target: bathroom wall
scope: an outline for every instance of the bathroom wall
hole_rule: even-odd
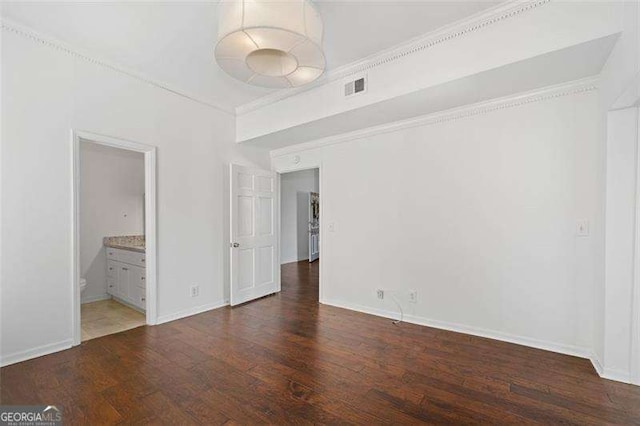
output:
[[[139,235],[144,233],[143,209],[144,201],[144,154],[123,150],[84,141],[80,145],[80,246],[81,276],[87,279],[87,287],[82,295],[83,303],[109,298],[106,292],[106,262],[103,245],[103,237],[118,235]]]

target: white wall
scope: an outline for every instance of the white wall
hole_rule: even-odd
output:
[[[628,381],[630,376],[631,364],[630,356],[631,352],[632,309],[635,255],[634,250],[636,230],[636,205],[638,114],[638,108],[629,108],[609,113],[607,147],[606,237],[605,290],[603,304],[605,315],[604,328],[604,355],[602,359],[605,375],[619,380]]]
[[[319,169],[314,169],[281,174],[281,181],[281,260],[281,264],[309,259],[309,237],[308,232],[309,210],[309,192],[319,192]]]
[[[589,219],[592,233],[600,233],[604,223],[598,211],[603,204],[600,181],[603,175],[602,139],[598,138],[598,96],[596,91],[559,96],[448,121],[362,136],[355,140],[293,152],[273,152],[272,166],[277,170],[292,169],[298,155],[300,168],[321,164],[323,220],[322,302],[396,317],[399,312],[389,296],[382,304],[376,297],[376,289],[383,288],[397,297],[410,321],[457,329],[560,351],[587,355],[591,347],[595,269],[599,253],[592,237],[576,237],[576,221]],[[418,290],[418,304],[408,303],[408,292]]]
[[[638,22],[640,18],[640,8],[637,1],[626,1],[620,2],[623,7],[623,31],[620,36],[618,41],[601,72],[601,102],[606,109],[610,108],[615,101],[629,85],[640,70],[640,57],[639,53],[640,45],[640,30]]]
[[[157,146],[158,208],[158,314],[161,320],[218,305],[228,297],[228,162],[268,167],[268,156],[255,148],[239,147],[234,142],[234,117],[124,74],[88,61],[57,48],[10,31],[2,31],[2,255],[1,358],[6,363],[69,346],[72,338],[72,261],[71,129],[79,129]],[[190,298],[189,285],[200,285],[200,295]]]
[[[106,258],[102,239],[107,236],[128,235],[144,235],[144,187],[145,181],[144,154],[82,141],[80,145],[80,262],[81,276],[87,280],[87,287],[82,294],[83,302],[98,300],[108,297],[106,285]]]
[[[612,133],[608,127],[607,114],[609,110],[631,106],[638,98],[640,87],[640,8],[637,1],[623,2],[624,12],[624,30],[601,73],[600,84],[600,122],[599,137],[606,142],[607,168],[607,178],[601,182],[601,191],[607,194],[606,212],[607,220],[606,236],[602,235],[599,243],[603,254],[598,274],[594,322],[594,354],[606,377],[625,380],[623,376],[629,376],[629,337],[620,340],[621,333],[631,328],[629,310],[631,306],[619,297],[625,294],[632,284],[632,262],[634,247],[629,241],[634,231],[634,200],[636,195],[635,180],[636,158],[635,154],[637,147],[634,137],[621,137],[620,128]],[[611,113],[611,119],[621,125],[625,121],[630,128],[628,113]],[[632,95],[626,99],[632,104],[619,104],[621,95],[626,92]],[[606,246],[606,269],[604,266]],[[601,214],[605,215],[605,204]]]

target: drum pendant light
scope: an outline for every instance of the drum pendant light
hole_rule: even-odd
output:
[[[325,60],[322,48],[323,23],[318,12],[309,0],[223,0],[219,7],[218,41],[215,50],[215,56],[218,63],[223,70],[234,78],[252,85],[273,88],[281,88],[302,86],[316,79],[324,72]]]

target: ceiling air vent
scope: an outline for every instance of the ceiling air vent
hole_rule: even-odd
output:
[[[365,92],[366,88],[366,84],[365,77],[362,77],[355,80],[349,82],[345,84],[345,96],[351,96],[356,94]]]

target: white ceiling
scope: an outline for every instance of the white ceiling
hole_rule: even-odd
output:
[[[26,2],[2,2],[2,16],[143,75],[205,100],[231,108],[256,99],[273,91],[243,84],[227,76],[216,64],[213,56],[217,27],[217,2],[121,2],[32,3]],[[317,2],[325,24],[324,47],[329,70],[365,57],[493,6],[498,1],[410,1],[400,2],[335,0]]]

